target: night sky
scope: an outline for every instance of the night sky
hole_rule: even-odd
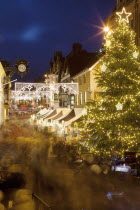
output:
[[[14,64],[14,61],[21,58],[28,60],[30,67],[30,72],[21,80],[32,81],[39,76],[43,75],[49,67],[49,62],[55,51],[62,51],[64,56],[70,52],[73,43],[80,42],[87,51],[91,52],[99,50],[102,40],[101,36],[97,36],[100,30],[97,26],[102,26],[102,23],[112,11],[115,4],[115,0],[11,0],[13,1],[5,0],[1,1],[0,10],[0,58]]]

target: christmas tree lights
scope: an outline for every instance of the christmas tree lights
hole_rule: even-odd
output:
[[[125,151],[135,151],[138,149],[140,140],[140,105],[140,66],[139,51],[135,43],[135,32],[129,27],[128,18],[131,14],[126,12],[125,8],[123,8],[122,12],[116,12],[119,17],[116,21],[117,23],[117,27],[109,33],[109,31],[106,32],[105,38],[106,44],[105,42],[106,53],[102,61],[101,68],[98,72],[97,70],[96,78],[98,85],[102,90],[98,95],[96,100],[87,105],[87,114],[79,124],[79,128],[81,129],[81,138],[82,146],[85,145],[86,149],[91,152],[95,154],[107,156],[118,155],[123,155]]]

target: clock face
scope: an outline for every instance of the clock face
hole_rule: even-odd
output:
[[[20,64],[18,67],[18,70],[21,72],[25,72],[26,70],[26,66],[24,64]]]

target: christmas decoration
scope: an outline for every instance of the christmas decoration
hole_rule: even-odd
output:
[[[47,98],[51,98],[51,95],[55,93],[58,94],[59,94],[60,90],[60,88],[63,89],[64,92],[69,92],[69,94],[74,94],[75,96],[78,92],[78,84],[76,83],[41,83],[22,83],[19,82],[15,83],[15,91],[12,91],[11,94],[11,99],[13,99],[17,101],[20,100],[25,100],[42,99],[40,98],[44,96]]]
[[[118,110],[122,110],[123,108],[123,106],[119,101],[117,105],[116,106],[117,111]]]
[[[125,22],[129,23],[129,19],[127,18],[133,13],[127,13],[124,7],[122,10],[122,12],[118,12],[116,13],[119,17],[119,21],[121,22]]]
[[[97,95],[97,99],[87,105],[87,114],[79,124],[79,128],[81,132],[81,139],[80,143],[81,147],[84,151],[88,151],[98,155],[102,157],[105,156],[123,156],[125,151],[134,151],[139,148],[140,136],[140,131],[139,127],[140,123],[140,77],[140,63],[139,56],[136,56],[136,52],[140,52],[135,44],[135,33],[130,27],[128,23],[128,18],[131,14],[126,12],[123,7],[122,13],[117,13],[121,19],[116,19],[117,23],[116,27],[108,37],[108,33],[105,34],[106,44],[105,42],[106,53],[103,58],[101,65],[101,69],[97,71],[96,75],[97,85],[103,90]],[[109,41],[110,45],[108,46]]]
[[[101,67],[101,71],[104,72],[105,72],[107,68],[105,64],[104,63]]]
[[[84,108],[82,112],[83,115],[87,115],[87,109]]]
[[[138,57],[139,53],[135,51],[133,54],[133,56],[136,60]]]

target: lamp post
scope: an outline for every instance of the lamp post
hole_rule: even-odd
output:
[[[9,102],[10,96],[9,98],[10,92],[11,85],[10,87],[11,82],[13,82],[16,80],[11,81],[12,75],[13,77],[15,73],[18,73],[21,77],[25,75],[29,70],[28,61],[27,61],[23,59],[20,59],[15,62],[14,66],[11,66],[9,62],[5,61],[1,61],[1,63],[5,72],[6,75],[3,82],[4,92],[5,103],[4,104],[5,110],[7,115],[9,114],[8,112],[9,106]]]

